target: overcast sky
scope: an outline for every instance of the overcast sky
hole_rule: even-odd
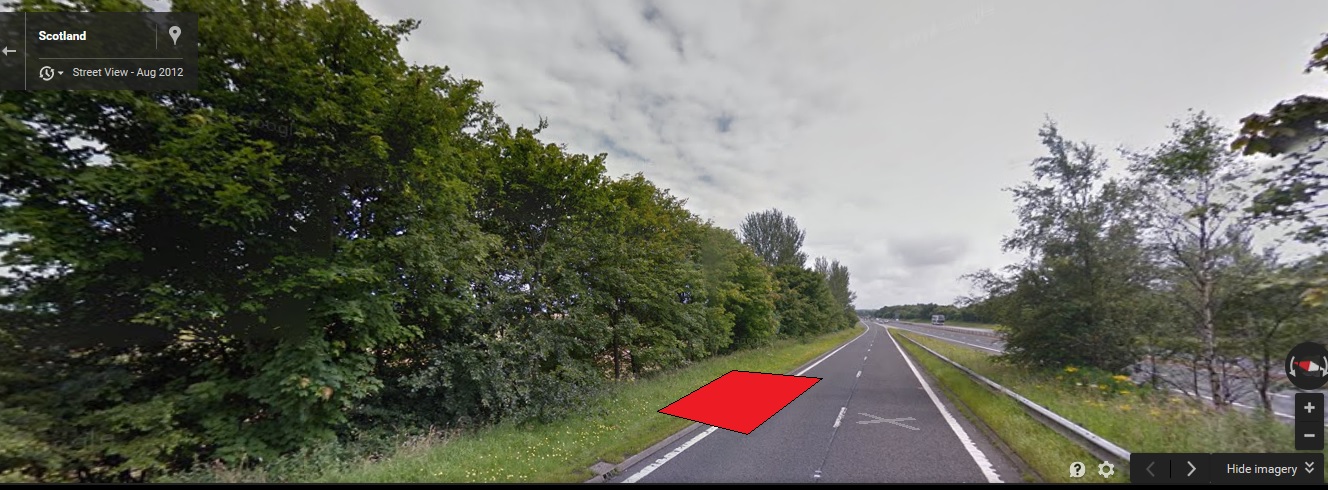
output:
[[[1153,147],[1168,137],[1167,124],[1190,108],[1206,110],[1233,128],[1239,118],[1301,93],[1323,94],[1327,79],[1301,73],[1310,52],[1328,29],[1328,1],[937,1],[524,0],[362,1],[363,9],[386,23],[410,16],[423,22],[401,51],[411,62],[449,66],[457,76],[481,80],[504,118],[515,125],[534,125],[542,115],[552,124],[544,136],[578,153],[607,153],[612,176],[638,172],[689,201],[688,209],[725,227],[735,229],[745,214],[774,206],[795,217],[807,231],[806,252],[838,259],[849,267],[860,308],[915,302],[949,303],[972,288],[958,276],[981,268],[1000,267],[1018,258],[1001,252],[1000,239],[1016,226],[1010,194],[1003,190],[1028,178],[1027,162],[1043,154],[1036,134],[1046,115],[1056,120],[1067,137],[1097,144],[1122,164],[1115,147]]]

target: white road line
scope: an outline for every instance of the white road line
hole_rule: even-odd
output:
[[[1231,402],[1232,405],[1252,410],[1261,410],[1261,408],[1252,406],[1238,402]],[[1291,419],[1295,419],[1295,416],[1273,410],[1272,414],[1278,416]],[[1172,388],[1170,391],[1188,396],[1194,396],[1183,390]],[[1198,397],[1212,402],[1212,398],[1208,396],[1199,394]]]
[[[989,483],[1003,483],[990,461],[985,455],[975,444],[965,431],[948,411],[899,344],[893,338],[887,329],[886,334],[901,354],[915,376],[954,433],[959,439],[969,454],[987,479]]]
[[[998,349],[965,342],[959,340],[942,337],[906,328],[901,328],[902,330],[939,339],[944,341],[957,343],[998,353],[1003,353],[1003,351]]]
[[[623,483],[635,483],[660,467],[690,447],[718,429],[718,427],[712,426],[711,427],[657,460],[639,471],[623,481]],[[800,376],[854,342],[871,330],[869,325],[866,330],[858,336],[818,360],[814,363],[795,374],[796,376]]]
[[[846,406],[842,407],[834,423],[833,427],[836,428],[840,426],[842,419],[845,414],[846,410]]]
[[[718,427],[713,426],[699,434],[656,461],[625,480],[622,483],[635,483],[675,457],[691,446],[717,430]]]
[[[863,371],[859,370],[856,375],[855,378],[860,377]]]
[[[795,376],[800,376],[809,370],[820,364],[820,363],[829,358],[841,350],[854,342],[870,331],[870,326],[864,332],[857,337],[818,360],[811,365],[795,374]]]

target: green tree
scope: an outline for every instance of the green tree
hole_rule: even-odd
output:
[[[773,267],[788,265],[803,267],[808,256],[801,250],[807,232],[799,227],[795,218],[785,215],[776,208],[747,215],[739,228],[743,242],[749,246],[769,265]]]
[[[779,317],[780,335],[795,337],[813,335],[837,329],[842,324],[840,310],[823,276],[814,271],[793,265],[775,267],[775,276],[779,284],[779,297],[776,304]]]
[[[1129,155],[1133,163],[1129,168],[1138,176],[1142,188],[1151,198],[1141,201],[1148,209],[1149,229],[1166,267],[1177,277],[1174,299],[1192,314],[1181,321],[1198,339],[1197,365],[1207,374],[1213,404],[1220,406],[1227,404],[1222,387],[1222,370],[1218,353],[1218,323],[1225,297],[1233,293],[1226,283],[1234,280],[1228,273],[1234,256],[1248,239],[1250,223],[1242,217],[1247,199],[1242,187],[1250,173],[1250,166],[1228,145],[1232,138],[1212,118],[1200,112],[1172,124],[1173,139],[1154,150]]]
[[[1307,283],[1322,273],[1322,258],[1312,258],[1285,265],[1273,248],[1261,253],[1240,253],[1236,254],[1230,295],[1220,317],[1225,328],[1221,332],[1230,347],[1232,357],[1249,361],[1235,363],[1235,368],[1241,376],[1251,381],[1264,411],[1272,413],[1270,390],[1274,383],[1272,372],[1280,369],[1286,353],[1297,344],[1309,340],[1322,342],[1328,340],[1324,309],[1310,307],[1301,298]]]
[[[751,249],[740,242],[734,232],[707,224],[702,229],[701,243],[699,260],[706,275],[710,301],[724,313],[731,318],[734,342],[732,347],[736,348],[760,345],[771,339],[779,328],[775,314],[775,283],[771,272]]]
[[[1102,178],[1106,164],[1093,146],[1066,141],[1051,121],[1039,133],[1050,155],[1032,161],[1033,179],[1013,189],[1020,225],[1002,244],[1007,251],[1024,251],[1028,258],[1002,275],[985,270],[971,276],[989,295],[1005,298],[997,317],[1006,328],[1006,358],[1016,363],[1039,366],[1072,364],[1119,371],[1137,360],[1135,329],[1140,315],[1134,303],[1146,292],[1149,279],[1136,226],[1138,215],[1132,190],[1124,184]]]
[[[1328,166],[1324,165],[1323,150],[1328,142],[1324,125],[1328,123],[1328,98],[1310,95],[1303,95],[1279,103],[1266,114],[1253,114],[1243,119],[1239,137],[1233,141],[1232,146],[1248,155],[1260,154],[1280,158],[1279,163],[1267,169],[1269,177],[1259,180],[1262,190],[1255,197],[1251,210],[1255,215],[1269,223],[1295,226],[1294,236],[1303,243],[1322,245],[1328,242],[1328,205],[1322,198],[1328,187]],[[1328,35],[1312,52],[1304,72],[1308,74],[1317,71],[1328,72]],[[1312,305],[1321,305],[1328,297],[1328,276],[1321,276],[1307,285],[1304,299]]]
[[[382,386],[374,375],[379,353],[419,336],[424,328],[450,322],[459,302],[442,278],[465,277],[490,243],[466,220],[469,130],[483,114],[476,82],[453,79],[441,68],[410,66],[398,55],[397,44],[417,23],[379,24],[348,0],[308,5],[297,2],[172,2],[173,9],[200,13],[200,89],[188,92],[72,91],[8,92],[0,103],[3,174],[0,192],[10,204],[0,209],[0,229],[20,238],[2,247],[5,264],[27,270],[4,283],[4,310],[21,329],[17,339],[27,381],[2,404],[51,416],[57,423],[33,425],[34,437],[57,449],[56,466],[25,468],[33,476],[91,481],[136,480],[187,466],[200,457],[234,460],[265,458],[334,436],[352,408]],[[136,2],[23,3],[17,10],[151,10]],[[432,307],[431,326],[405,312]],[[291,131],[267,132],[261,123],[285,124]]]
[[[857,323],[857,317],[853,303],[857,296],[850,288],[850,274],[846,266],[840,264],[838,260],[830,261],[823,257],[818,257],[814,263],[814,269],[825,278],[830,291],[836,302],[843,311],[843,320],[849,328]]]

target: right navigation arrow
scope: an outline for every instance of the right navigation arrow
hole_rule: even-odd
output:
[[[1186,476],[1188,477],[1193,475],[1193,474],[1197,469],[1192,463],[1191,461],[1187,461],[1187,463],[1191,469],[1187,474]]]

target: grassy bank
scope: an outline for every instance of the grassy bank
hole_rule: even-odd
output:
[[[502,424],[472,433],[443,438],[425,445],[404,449],[380,461],[363,463],[323,475],[316,480],[327,482],[579,482],[593,476],[587,468],[599,461],[616,463],[689,425],[690,421],[659,414],[658,410],[723,374],[736,369],[784,374],[861,333],[861,329],[853,329],[824,336],[807,343],[782,342],[773,346],[708,360],[691,367],[658,377],[617,387],[612,394],[596,402],[589,410],[549,424],[524,427]]]
[[[900,339],[900,344],[939,382],[950,397],[990,429],[1021,459],[1033,473],[1022,475],[1025,482],[1104,482],[1095,472],[1097,467],[1091,466],[1084,479],[1068,478],[1068,465],[1072,460],[1094,465],[1098,463],[1092,454],[1027,414],[1017,402],[1007,396],[993,391],[971,379],[968,375],[953,367],[906,340]],[[1124,482],[1122,469],[1118,467],[1116,477],[1109,481]],[[900,330],[893,330],[894,335],[900,335]],[[914,339],[926,337],[911,335]]]
[[[923,336],[896,332],[906,336],[999,383],[1132,452],[1178,452],[1204,453],[1295,452],[1292,427],[1270,417],[1230,410],[1219,414],[1205,405],[1168,393],[1135,386],[1124,376],[1096,373],[1071,367],[1055,372],[1031,372],[996,362],[989,355]],[[1059,476],[1067,473],[1067,458],[1048,460],[1036,450],[1024,449],[1017,442],[1026,437],[1021,428],[1001,430],[1002,421],[982,418],[1022,457],[1044,476]],[[920,349],[909,347],[932,371],[941,362]],[[955,390],[970,407],[985,400],[968,389]],[[963,387],[955,376],[941,378]],[[1117,472],[1123,476],[1126,469],[1118,465]],[[1093,481],[1087,478],[1075,481]]]

